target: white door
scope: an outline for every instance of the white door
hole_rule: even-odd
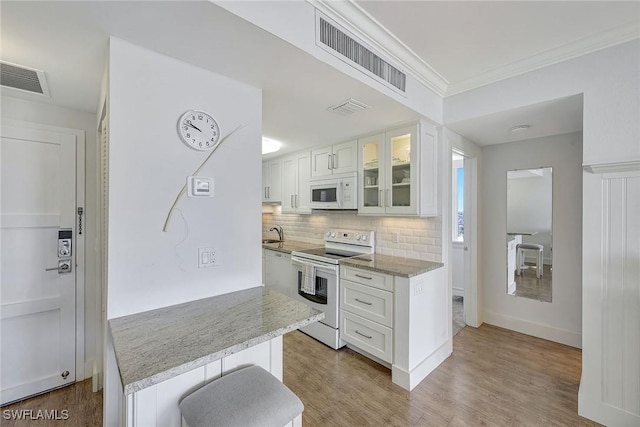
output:
[[[76,377],[75,366],[75,264],[76,158],[76,140],[75,135],[7,126],[3,126],[1,132],[0,159],[0,239],[1,243],[0,286],[0,403],[3,404],[50,389],[74,382]],[[60,229],[72,229],[71,256],[58,257],[58,238]],[[57,268],[60,261],[69,260],[72,272],[59,272]]]
[[[295,199],[296,195],[297,173],[296,155],[283,160],[282,175],[282,199],[281,206],[282,212],[295,212],[296,208]]]

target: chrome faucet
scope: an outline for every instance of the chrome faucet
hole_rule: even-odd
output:
[[[282,241],[284,240],[283,236],[284,236],[283,230],[281,226],[279,225],[275,225],[274,227],[270,228],[269,232],[270,231],[275,231],[277,232],[279,236],[279,240]]]

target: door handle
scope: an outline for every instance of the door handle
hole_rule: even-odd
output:
[[[330,171],[332,168],[331,163],[332,157],[331,153],[328,157],[328,166],[327,166]]]
[[[378,207],[383,207],[383,190],[379,190],[379,194]]]
[[[385,200],[386,202],[386,206],[389,207],[391,206],[390,201],[391,197],[390,196],[390,191],[392,190],[387,189],[386,192],[386,196]]]
[[[295,207],[298,208],[299,206],[298,196],[296,193],[295,198]]]
[[[57,271],[59,274],[70,273],[72,269],[71,260],[67,259],[69,260],[60,260],[58,261],[58,265],[57,267],[45,268],[45,271]]]
[[[332,157],[332,169],[337,169],[337,159],[336,154],[333,154]]]
[[[296,207],[294,205],[294,195],[291,195],[290,202],[290,207],[292,208]]]
[[[355,298],[355,302],[356,301],[363,304],[371,306],[372,304],[372,302],[369,302],[361,300],[357,298]]]

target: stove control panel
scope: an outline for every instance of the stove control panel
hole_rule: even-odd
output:
[[[374,247],[374,232],[372,231],[335,229],[329,229],[325,235],[325,242],[329,242],[351,244],[363,246]]]

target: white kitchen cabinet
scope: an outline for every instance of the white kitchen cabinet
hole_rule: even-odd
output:
[[[358,161],[360,194],[358,214],[368,215],[436,216],[438,212],[437,197],[437,140],[436,131],[433,126],[421,122],[416,124],[358,139]]]
[[[279,159],[263,162],[262,167],[262,202],[271,203],[280,203],[282,200],[282,160]]]
[[[350,172],[355,172],[357,169],[357,140],[353,140],[316,149],[311,151],[311,177],[317,177]]]
[[[293,291],[291,258],[290,254],[284,253],[282,252],[265,249],[264,254],[265,261],[264,266],[265,275],[264,278],[264,285],[274,290],[290,297],[293,295]]]
[[[393,363],[393,276],[343,266],[341,271],[340,302],[341,314],[340,331],[341,339],[349,344],[352,344],[380,360],[389,363]]]
[[[369,270],[342,265],[341,270],[340,301],[340,337],[351,348],[392,369],[392,381],[410,391],[451,354],[451,320],[448,311],[448,287],[444,275],[444,269],[440,268],[410,277],[391,275]]]
[[[287,157],[283,161],[283,173],[282,212],[287,213],[311,213],[310,203],[310,188],[309,183],[311,175],[311,153],[306,151]]]

